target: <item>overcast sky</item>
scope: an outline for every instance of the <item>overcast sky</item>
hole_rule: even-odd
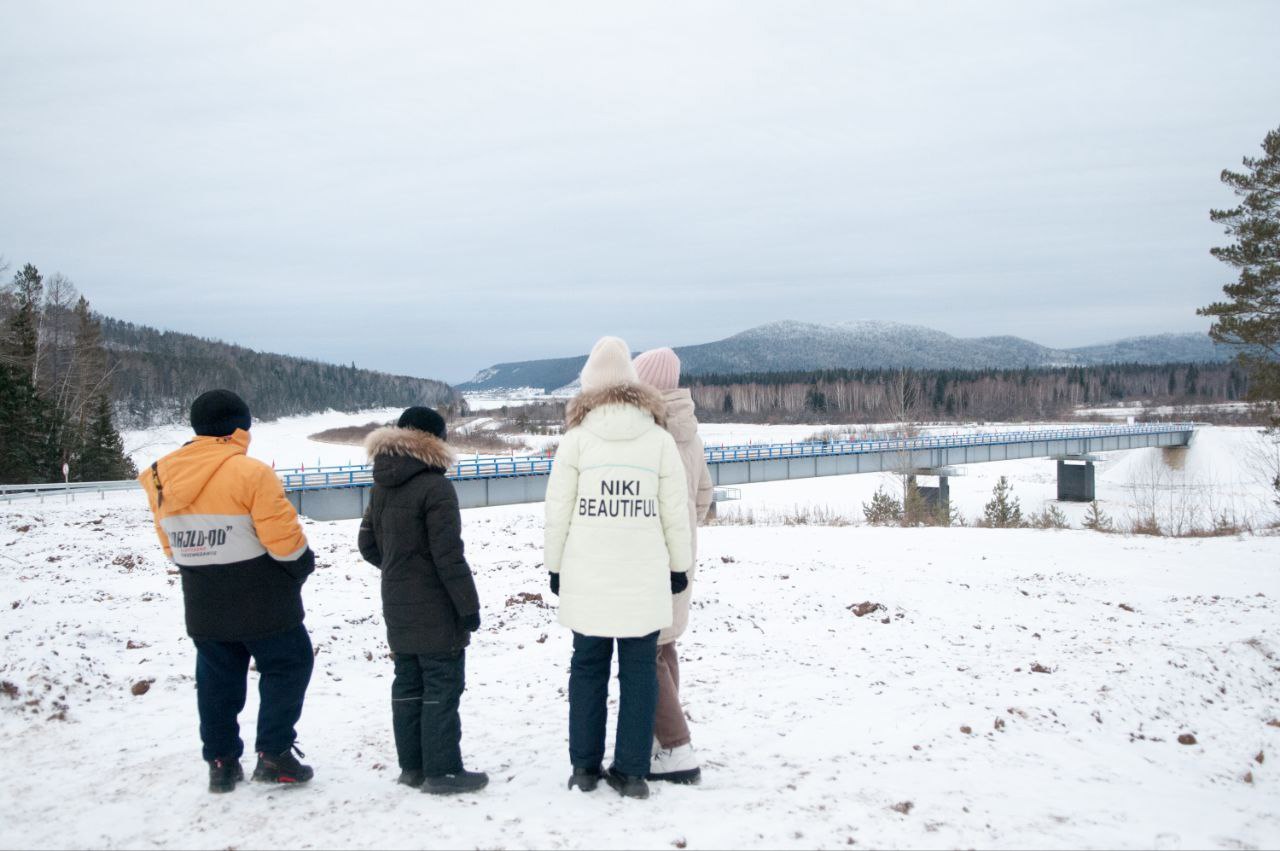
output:
[[[119,318],[299,355],[457,381],[494,362],[581,353],[602,333],[623,335],[635,348],[710,341],[770,320],[887,319],[929,325],[960,336],[1015,334],[1060,347],[1137,334],[1207,328],[1193,310],[1216,297],[1230,274],[1207,254],[1223,238],[1206,213],[1233,200],[1217,180],[1280,124],[1280,2],[833,2],[189,3],[95,3],[4,2],[0,10],[0,255],[68,275],[100,311]]]

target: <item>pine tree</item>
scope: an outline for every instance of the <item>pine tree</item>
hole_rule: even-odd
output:
[[[100,394],[94,407],[94,414],[84,435],[80,451],[72,466],[73,478],[79,481],[114,481],[135,477],[137,472],[134,466],[125,454],[121,438],[113,423],[110,404],[105,394]]]
[[[1280,128],[1267,133],[1262,146],[1264,155],[1260,158],[1244,157],[1244,171],[1223,170],[1220,178],[1241,200],[1237,206],[1224,210],[1210,210],[1211,221],[1222,225],[1234,241],[1229,246],[1212,248],[1211,255],[1239,271],[1237,280],[1223,287],[1228,300],[1201,308],[1197,313],[1215,318],[1209,333],[1215,341],[1243,348],[1238,358],[1251,371],[1249,398],[1272,404],[1273,425],[1280,426],[1275,405],[1280,399]]]
[[[903,509],[901,503],[881,486],[873,496],[870,503],[864,503],[862,507],[867,522],[872,525],[895,525],[901,522]]]
[[[1109,532],[1113,530],[1113,523],[1109,516],[1105,514],[1096,500],[1090,502],[1089,508],[1083,523],[1084,528],[1100,532]]]
[[[9,288],[14,311],[6,323],[2,349],[3,359],[28,376],[34,386],[38,381],[38,363],[40,312],[43,290],[43,279],[35,266],[27,264],[15,276]]]
[[[1006,476],[1001,476],[994,487],[992,499],[985,505],[983,519],[981,525],[993,528],[1006,528],[1019,527],[1024,525],[1019,499],[1012,495],[1012,488]]]
[[[0,483],[45,483],[59,481],[59,457],[55,426],[56,414],[37,394],[28,374],[7,363],[0,363]]]
[[[915,480],[915,476],[907,476],[904,488],[901,523],[905,526],[919,526],[931,523],[934,519],[928,505]]]

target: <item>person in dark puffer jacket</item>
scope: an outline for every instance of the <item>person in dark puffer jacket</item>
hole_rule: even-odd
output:
[[[358,544],[362,557],[382,571],[381,590],[389,646],[396,662],[392,689],[393,730],[401,773],[399,782],[436,794],[476,791],[488,784],[487,774],[465,770],[461,759],[459,705],[465,685],[465,649],[480,623],[478,594],[464,553],[459,506],[453,484],[444,476],[455,460],[447,444],[444,420],[431,408],[409,407],[394,426],[375,430],[365,441],[372,462],[374,483],[370,504],[359,531]]]

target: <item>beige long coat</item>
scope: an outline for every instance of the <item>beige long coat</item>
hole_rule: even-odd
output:
[[[691,582],[686,590],[673,597],[673,621],[671,626],[663,630],[659,638],[660,645],[670,643],[680,638],[687,628],[696,563],[697,541],[697,525],[706,519],[713,497],[713,487],[705,457],[704,445],[698,435],[698,423],[695,416],[695,405],[687,388],[679,388],[662,393],[666,408],[666,428],[675,440],[684,469],[688,488],[689,523],[692,553],[688,575]]]

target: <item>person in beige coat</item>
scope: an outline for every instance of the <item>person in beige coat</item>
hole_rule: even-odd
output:
[[[691,536],[691,563],[688,588],[673,597],[673,624],[661,632],[658,642],[657,673],[659,687],[649,779],[683,783],[697,783],[702,775],[691,744],[691,736],[679,695],[680,674],[676,642],[687,629],[696,563],[697,525],[705,520],[713,499],[713,487],[698,429],[694,403],[689,390],[678,386],[681,366],[678,356],[669,347],[646,351],[635,359],[634,365],[641,381],[661,392],[665,406],[666,428],[676,441],[686,477]]]
[[[684,590],[693,558],[684,470],[675,439],[663,428],[666,406],[657,391],[639,383],[625,342],[608,336],[597,343],[581,373],[582,392],[567,406],[567,428],[556,453],[546,493],[545,558],[553,593],[559,595],[558,620],[573,631],[574,648],[569,685],[570,720],[569,743],[573,773],[568,786],[591,792],[601,777],[626,797],[647,797],[652,735],[657,697],[656,657],[659,632],[673,625],[672,595]],[[603,771],[609,674],[615,641],[618,649],[620,693],[614,760],[607,774]]]

